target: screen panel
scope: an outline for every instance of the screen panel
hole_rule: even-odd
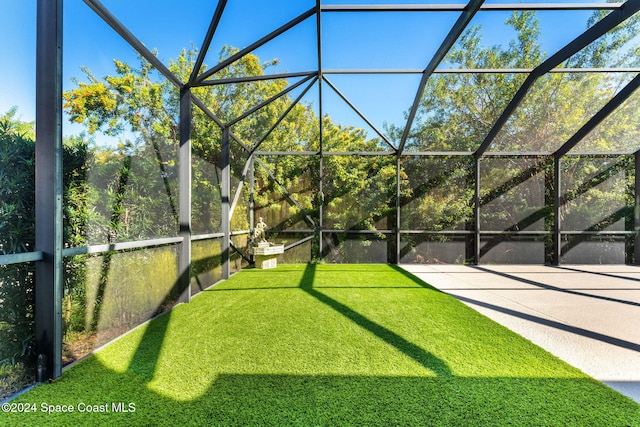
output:
[[[481,192],[480,197],[480,229],[484,231],[544,231],[552,213],[552,207],[547,204],[549,196],[549,188],[552,182],[551,168],[553,164],[546,158],[485,158],[480,161]]]
[[[65,259],[63,314],[64,329],[63,344],[63,363],[70,363],[86,355],[96,348],[108,342],[174,306],[179,298],[178,273],[179,245],[172,245],[131,251],[109,252],[93,255],[82,255]]]
[[[473,210],[474,196],[474,159],[470,156],[443,157],[411,156],[402,156],[400,218],[401,230],[427,230],[431,231],[452,230],[466,230],[473,226],[474,218]]]
[[[345,263],[388,263],[389,245],[390,239],[394,239],[392,235],[374,234],[325,233],[322,234],[323,238],[323,250],[321,255],[324,262],[340,264]]]
[[[347,156],[336,155],[324,157],[323,162],[323,174],[324,178],[323,193],[323,229],[344,230],[348,229],[361,230],[384,230],[393,227],[396,209],[393,201],[396,194],[396,169],[395,158],[390,156]]]
[[[464,264],[473,262],[472,245],[472,235],[401,234],[400,243],[400,263],[421,264]]]

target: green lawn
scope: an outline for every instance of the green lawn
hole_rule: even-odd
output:
[[[245,270],[115,342],[65,372],[61,379],[51,384],[38,386],[11,402],[28,404],[36,413],[0,414],[0,425],[117,426],[258,425],[343,426],[347,425],[536,426],[640,426],[640,405],[597,382],[543,350],[400,269],[384,265],[283,265],[274,270]],[[75,412],[47,414],[48,405],[69,405]],[[108,412],[78,412],[89,408]],[[115,412],[119,409],[136,409],[132,412]]]

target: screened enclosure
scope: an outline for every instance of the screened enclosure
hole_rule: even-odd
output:
[[[30,375],[40,380],[59,376],[63,366],[252,263],[248,240],[259,217],[268,224],[267,240],[286,245],[280,263],[381,263],[636,264],[640,258],[639,168],[640,130],[640,0],[621,2],[459,2],[190,0],[179,2],[99,0],[5,0],[3,18],[17,24],[1,26],[3,56],[16,64],[14,74],[0,74],[1,107],[0,208],[0,360],[4,394]]]

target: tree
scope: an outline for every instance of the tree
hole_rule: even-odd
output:
[[[526,77],[522,74],[491,73],[479,74],[451,74],[435,74],[428,82],[421,99],[416,120],[406,145],[407,151],[476,151]],[[566,141],[612,97],[633,75],[616,73],[552,73],[539,78],[489,146],[489,151],[519,152],[553,152]],[[481,161],[481,225],[486,230],[540,230],[541,224],[549,231],[552,224],[552,211],[549,205],[554,185],[549,161],[542,158],[522,159],[515,155],[501,158]],[[411,194],[406,203],[412,207],[402,218],[413,228],[433,230],[466,228],[464,224],[473,225],[473,191],[469,184],[461,194],[459,185],[469,176],[467,183],[473,183],[473,167],[463,160],[442,158],[441,162],[447,162],[446,173],[440,168],[425,168],[426,159],[404,162]],[[466,31],[445,59],[449,66],[464,68],[534,68],[547,58],[540,46],[540,31],[535,11],[516,12],[505,22],[516,31],[516,38],[506,46],[481,47],[480,27],[473,27]],[[638,66],[637,46],[632,46],[637,33],[640,17],[633,17],[562,64],[561,68],[591,68],[621,65]],[[595,130],[581,145],[582,149],[614,150],[622,148],[621,140],[629,142],[638,134],[638,122],[634,119],[638,104],[637,97],[620,109],[620,120],[607,122]],[[605,213],[607,204],[626,205],[628,201],[625,186],[618,186],[598,195],[599,202],[590,208]],[[573,177],[579,182],[590,182],[596,163],[574,160],[564,162],[565,174]],[[562,214],[576,208],[579,198],[566,196]],[[591,26],[608,11],[594,12],[587,25]],[[581,186],[583,193],[594,197],[598,191]],[[397,140],[401,134],[401,129],[391,128]],[[605,222],[595,227],[606,227]]]

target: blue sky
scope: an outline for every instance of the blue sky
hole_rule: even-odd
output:
[[[459,14],[451,12],[413,14],[401,13],[324,13],[322,17],[324,68],[423,68]],[[199,48],[216,5],[212,0],[156,1],[102,0],[104,4],[149,48],[156,48],[160,59],[166,63],[192,44]],[[36,0],[0,0],[0,57],[5,65],[0,68],[0,113],[15,105],[19,106],[18,115],[24,120],[33,120],[35,108],[35,40]],[[64,15],[64,86],[70,89],[72,77],[82,77],[80,66],[86,66],[99,77],[113,73],[113,58],[136,63],[136,53],[80,0],[66,0]],[[229,0],[206,62],[210,66],[216,62],[219,51],[225,45],[244,47],[315,5],[314,0]],[[358,76],[332,75],[328,77],[380,129],[383,122],[401,124],[403,115],[413,100],[420,76],[412,75]],[[279,57],[280,63],[272,72],[312,70],[317,67],[315,20],[314,16],[254,52],[264,61]],[[552,53],[583,31],[589,12],[570,11],[566,12],[538,12],[542,34],[543,50]],[[482,26],[484,45],[506,44],[513,34],[504,24],[509,12],[479,12],[471,23]],[[363,122],[328,88],[323,110],[337,121],[360,126]],[[318,105],[316,90],[311,90],[306,100]],[[387,0],[351,1],[347,3],[393,3]],[[65,133],[76,133],[82,129],[65,124]],[[326,4],[346,3],[348,1],[324,0]],[[423,3],[419,1],[403,0],[396,3]]]

